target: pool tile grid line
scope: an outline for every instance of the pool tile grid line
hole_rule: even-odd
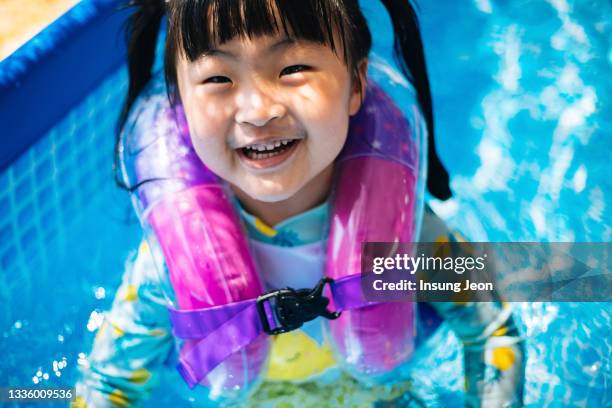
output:
[[[111,168],[117,110],[109,110],[109,106],[121,106],[127,85],[126,70],[122,68],[112,75],[80,104],[74,108],[53,128],[0,175],[0,270],[7,272],[20,269],[37,262],[46,263],[47,256],[41,256],[46,250],[50,241],[61,241],[65,238],[63,232],[66,226],[80,219],[80,210],[96,200],[95,192],[112,182]]]

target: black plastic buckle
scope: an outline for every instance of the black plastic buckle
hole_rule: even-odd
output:
[[[339,317],[342,312],[333,312],[326,309],[330,300],[322,295],[325,284],[333,282],[333,279],[326,277],[321,279],[313,289],[303,289],[297,290],[290,288],[286,288],[269,292],[258,297],[256,302],[258,313],[262,323],[264,331],[270,335],[274,335],[291,331],[299,328],[306,322],[310,321],[320,316],[333,320]],[[278,323],[278,327],[272,329],[268,320],[265,309],[265,301],[270,302],[275,319]]]

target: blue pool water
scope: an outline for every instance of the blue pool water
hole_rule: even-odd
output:
[[[421,5],[423,30],[434,97],[438,149],[452,176],[453,199],[445,203],[431,202],[433,209],[472,240],[513,241],[612,241],[612,214],[608,202],[612,192],[611,162],[612,132],[612,4],[607,0],[594,1],[578,0],[512,1],[474,0],[470,2],[427,1]],[[141,233],[126,194],[115,188],[111,175],[114,124],[126,85],[126,73],[123,69],[110,76],[33,147],[0,173],[0,367],[0,385],[43,385],[47,387],[72,384],[104,313],[110,307],[128,253],[137,247]],[[515,317],[527,340],[528,355],[525,402],[531,406],[612,406],[612,367],[611,307],[609,303],[515,303]],[[461,353],[455,337],[444,327],[433,337],[424,362],[414,369],[421,391],[431,406],[456,406],[461,400]],[[388,26],[382,13],[373,6],[369,18],[376,23],[375,36],[384,33]],[[170,390],[159,390],[155,397],[161,406],[179,406]],[[384,44],[376,47],[380,56],[388,53]]]

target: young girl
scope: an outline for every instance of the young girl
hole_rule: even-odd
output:
[[[150,79],[157,35],[163,16],[168,18],[165,53],[165,73],[170,99],[183,105],[193,145],[202,162],[230,186],[237,200],[236,205],[251,241],[292,249],[323,241],[336,158],[347,141],[349,117],[359,112],[366,89],[368,57],[371,45],[370,30],[356,0],[311,0],[293,1],[247,0],[160,0],[139,2],[130,24],[129,64],[130,86],[120,125],[124,124],[132,105]],[[98,333],[78,388],[77,406],[131,406],[146,398],[175,357],[174,339],[162,290],[164,278],[157,274],[150,247],[144,242],[128,266],[112,307]],[[263,383],[246,403],[274,405],[291,402],[298,406],[371,406],[378,400],[410,402],[410,395],[419,395],[408,380],[389,387],[378,385],[365,388],[359,381],[340,371],[329,349],[319,343],[315,332],[299,330],[277,336],[272,349],[269,368]],[[435,303],[431,304],[464,343],[466,404],[470,406],[521,406],[522,399],[523,350],[508,307],[495,303]],[[438,199],[449,198],[448,177],[435,153],[431,99],[417,19],[411,5],[405,0],[381,0],[392,19],[396,42],[396,53],[405,75],[415,87],[418,102],[426,119],[429,138],[427,189]],[[424,217],[420,241],[427,242],[458,240],[428,208]],[[263,153],[249,147],[267,144],[289,145],[278,153]],[[201,395],[183,388],[188,398],[213,398],[211,392]],[[296,288],[303,276],[284,277]],[[270,287],[286,286],[286,282],[271,281],[267,275]],[[177,374],[168,376],[174,381],[181,382]]]

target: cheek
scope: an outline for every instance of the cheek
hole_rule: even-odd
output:
[[[179,76],[179,90],[189,129],[191,141],[198,156],[203,163],[214,172],[218,174],[223,171],[223,163],[220,159],[222,149],[224,149],[224,134],[223,130],[225,113],[221,107],[223,105],[215,103],[207,103],[211,98],[204,95],[201,88],[191,84],[184,78],[184,74]]]
[[[200,101],[195,101],[186,111],[191,137],[196,151],[201,150],[203,155],[210,156],[212,152],[218,155],[221,149],[226,149],[226,144],[225,135],[227,134],[228,124],[224,110],[213,106],[220,106],[215,103],[203,103]],[[208,152],[203,151],[208,149]]]
[[[202,114],[199,110],[191,113],[188,118],[191,140],[195,150],[201,161],[214,173],[223,178],[227,178],[228,170],[232,164],[227,158],[229,150],[226,143],[223,131],[224,123],[218,116],[209,116]]]
[[[346,140],[348,131],[349,115],[347,106],[348,96],[343,94],[338,94],[333,97],[321,100],[316,104],[316,108],[310,114],[306,120],[309,134],[317,142],[318,150],[323,149],[329,150],[330,154],[334,152],[339,152]]]
[[[336,127],[346,121],[349,115],[348,109],[350,84],[347,78],[340,78],[329,75],[319,78],[311,85],[302,88],[293,95],[292,99],[294,111],[298,113],[301,117],[304,123],[313,127],[322,128]]]

